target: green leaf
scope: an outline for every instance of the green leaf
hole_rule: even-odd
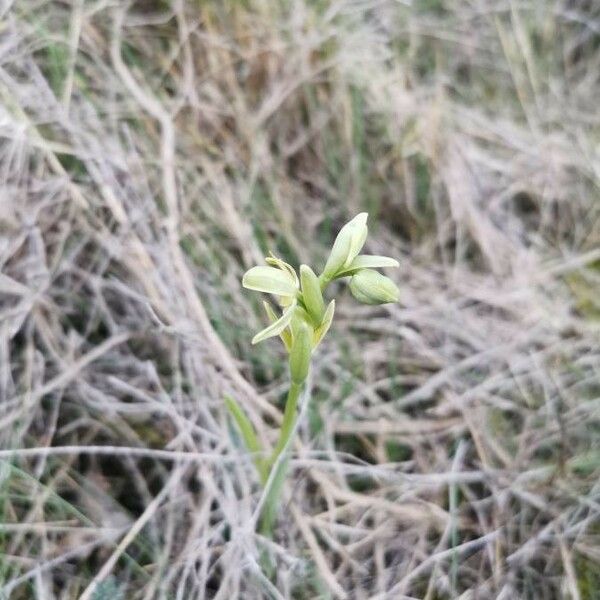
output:
[[[285,310],[280,318],[254,336],[252,340],[252,344],[256,344],[269,338],[275,336],[280,335],[290,323],[296,307],[296,303],[293,303]]]
[[[242,282],[243,286],[248,289],[264,292],[286,297],[295,297],[298,291],[296,283],[290,273],[271,266],[256,266],[247,271],[243,277]]]

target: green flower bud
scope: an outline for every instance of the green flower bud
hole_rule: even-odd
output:
[[[327,281],[333,279],[339,270],[350,265],[362,248],[365,242],[368,232],[367,223],[368,213],[360,213],[345,225],[338,234],[334,243],[333,247],[322,274],[322,278]]]
[[[325,306],[318,278],[309,266],[305,265],[301,265],[300,270],[300,274],[302,297],[305,307],[314,325],[320,325],[325,308]]]
[[[369,269],[364,269],[355,274],[352,278],[349,285],[352,294],[361,303],[373,305],[397,302],[399,299],[399,289],[392,280],[376,271]]]
[[[306,379],[308,374],[312,352],[311,329],[305,323],[298,327],[294,336],[292,347],[289,357],[289,362],[290,374],[292,382],[301,385]]]

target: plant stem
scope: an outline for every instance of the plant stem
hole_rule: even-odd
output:
[[[318,277],[321,290],[321,292],[324,292],[326,288],[329,284],[330,283],[330,279],[325,277],[324,276],[323,274]]]
[[[296,420],[298,399],[304,385],[292,382],[288,394],[285,407],[282,424],[278,441],[268,462],[272,466],[288,443],[289,439],[294,427]]]
[[[288,458],[280,456],[288,447],[296,424],[298,400],[305,383],[292,383],[288,392],[280,434],[276,445],[268,462],[268,474],[262,485],[269,485],[263,509],[259,528],[261,533],[268,537],[272,537],[272,530],[276,515],[288,465]]]

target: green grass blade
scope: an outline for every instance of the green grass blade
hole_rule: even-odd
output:
[[[267,495],[263,508],[260,523],[259,530],[262,535],[271,538],[273,533],[273,527],[276,520],[278,511],[280,507],[280,499],[288,469],[289,459],[290,458],[286,457],[273,467],[277,469]]]
[[[235,421],[247,450],[253,455],[255,464],[260,476],[261,482],[264,484],[268,475],[264,459],[261,455],[262,453],[262,447],[257,437],[254,429],[251,423],[237,402],[230,396],[225,396],[224,400],[227,408],[230,414]]]

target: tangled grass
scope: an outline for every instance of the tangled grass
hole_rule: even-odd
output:
[[[600,7],[582,0],[442,0],[232,1],[6,0],[0,6],[0,584],[5,599],[48,599],[415,598],[588,599],[600,597],[600,152]],[[264,326],[260,303],[240,288],[240,275],[271,249],[291,263],[322,263],[338,226],[362,209],[371,212],[370,253],[398,256],[402,304],[375,309],[339,302],[336,328],[315,359],[311,391],[274,540],[264,540],[253,531],[262,489],[223,406],[228,393],[244,407],[265,444],[273,443],[285,390],[285,364],[276,345],[250,348],[251,333]],[[258,566],[265,551],[278,567],[270,580]]]

